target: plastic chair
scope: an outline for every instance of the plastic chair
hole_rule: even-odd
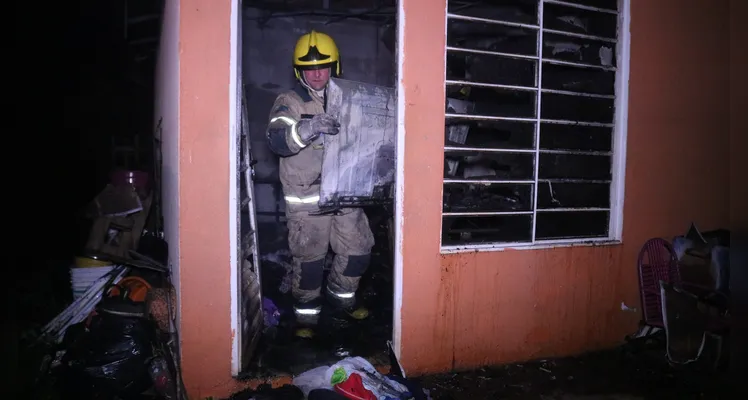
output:
[[[664,328],[661,300],[660,281],[676,285],[681,283],[676,254],[669,242],[661,238],[653,238],[644,243],[638,257],[638,268],[643,324],[653,327]]]
[[[707,286],[682,281],[677,255],[669,242],[661,238],[653,238],[644,243],[638,257],[638,267],[642,314],[642,325],[636,337],[641,338],[664,330],[668,360],[672,363],[682,364],[692,362],[700,358],[708,336],[718,339],[718,346],[721,351],[722,337],[729,329],[729,322],[725,317],[726,310],[721,306],[726,303],[722,294]],[[690,357],[675,357],[670,346],[673,334],[680,336],[683,328],[673,326],[674,320],[668,321],[668,312],[674,312],[689,320],[687,326],[699,325],[698,334],[701,344]],[[703,304],[717,309],[714,315],[702,314],[697,304]],[[665,295],[669,295],[669,301],[665,301]],[[677,332],[673,333],[674,328]]]

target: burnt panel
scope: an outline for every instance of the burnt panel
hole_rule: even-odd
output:
[[[612,140],[613,128],[544,123],[541,123],[540,134],[540,149],[559,150],[596,151],[604,152],[612,150]]]
[[[539,157],[539,164],[538,179],[567,179],[590,180],[611,180],[611,157],[607,156],[599,156],[568,154],[541,153]]]
[[[336,78],[332,78],[328,84],[326,100],[326,111],[340,122],[340,132],[336,135],[325,135],[322,169],[320,178],[319,207],[360,206],[391,202],[395,170],[395,112],[396,94],[393,88]]]
[[[535,81],[536,61],[511,58],[491,55],[449,51],[447,55],[447,80],[454,80],[494,84],[535,87]]]
[[[510,117],[531,118],[535,117],[535,106],[536,92],[478,87],[450,85],[446,89],[447,102],[445,109],[446,113],[486,116],[495,117]]]
[[[537,212],[536,231],[535,236],[537,240],[561,239],[574,238],[594,238],[607,237],[609,229],[609,213],[606,211],[584,211],[574,212],[570,211],[544,212]]]
[[[613,123],[614,119],[614,109],[615,103],[614,99],[599,98],[551,93],[541,93],[541,119],[564,120],[583,122],[608,123]]]
[[[571,3],[579,4],[585,6],[593,7],[598,8],[610,10],[618,10],[618,0],[565,0],[566,2]]]
[[[553,183],[546,181],[540,181],[537,188],[538,192],[537,209],[578,208],[610,208],[610,184],[604,183]]]
[[[617,35],[617,15],[615,14],[593,11],[549,3],[544,4],[543,27],[549,29],[615,39]]]
[[[537,14],[538,0],[491,0],[487,1],[467,0],[450,0],[448,3],[448,12],[454,14],[465,16],[495,20],[528,24],[537,25]]]
[[[543,38],[543,57],[553,59],[577,63],[611,67],[616,66],[615,44],[608,42],[595,40],[585,39],[563,35],[548,33],[544,33]]]
[[[462,183],[445,183],[443,190],[443,212],[498,212],[521,211],[531,211],[533,203],[532,184],[484,184]]]
[[[508,180],[533,180],[534,174],[534,153],[488,152],[445,151],[444,179],[462,179],[495,181]]]
[[[543,66],[542,77],[542,88],[546,89],[561,90],[604,95],[615,95],[615,72],[598,69],[577,67],[545,63]]]
[[[455,118],[447,118],[445,126],[445,145],[453,147],[467,147],[489,149],[533,149],[535,140],[535,124],[527,122],[503,121],[490,121]]]
[[[490,51],[524,55],[536,55],[537,49],[536,43],[537,39],[537,30],[533,29],[512,27],[493,23],[450,19],[447,23],[447,46],[476,50]]]
[[[455,245],[505,243],[530,242],[532,235],[532,215],[502,215],[500,216],[472,216],[468,217],[458,216],[444,216],[442,223],[442,246]]]

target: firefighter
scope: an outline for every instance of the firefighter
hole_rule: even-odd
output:
[[[333,116],[325,113],[324,103],[325,92],[330,76],[336,77],[341,74],[339,50],[331,37],[323,33],[312,31],[299,37],[294,51],[293,64],[297,82],[295,88],[279,95],[272,106],[267,131],[267,138],[270,149],[280,157],[279,173],[285,201],[289,244],[294,263],[292,289],[297,336],[308,337],[312,335],[323,307],[323,302],[332,306],[332,315],[362,319],[368,317],[368,310],[357,306],[356,293],[361,277],[368,268],[374,239],[367,217],[362,208],[344,208],[333,214],[319,214],[318,204],[323,156],[323,135],[336,135],[339,131],[339,124]],[[328,246],[332,247],[335,257],[323,291],[323,275]]]

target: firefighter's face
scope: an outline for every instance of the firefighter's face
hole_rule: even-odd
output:
[[[316,90],[320,90],[324,89],[327,84],[330,77],[331,68],[322,68],[324,69],[306,70],[303,71],[304,78],[307,83],[312,89]]]

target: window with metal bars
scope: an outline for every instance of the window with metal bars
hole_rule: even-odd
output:
[[[623,167],[625,152],[625,108],[628,56],[627,24],[628,0],[495,0],[483,1],[448,1],[446,68],[446,107],[442,235],[442,250],[519,247],[587,242],[613,242],[620,239]]]

